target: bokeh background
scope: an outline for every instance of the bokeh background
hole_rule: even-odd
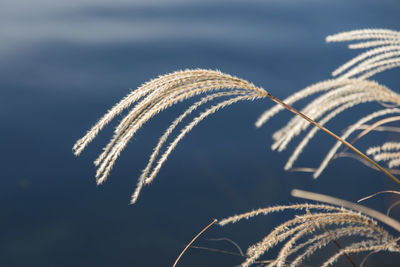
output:
[[[72,146],[105,112],[130,91],[153,77],[180,69],[191,68],[217,69],[246,79],[282,98],[310,84],[329,78],[331,70],[360,52],[348,50],[344,44],[325,44],[326,35],[348,30],[366,28],[388,28],[399,30],[400,1],[396,0],[342,0],[328,1],[306,0],[234,0],[230,1],[186,0],[159,1],[155,0],[115,1],[72,0],[68,1],[30,0],[0,0],[0,266],[170,266],[183,248],[195,234],[214,218],[221,218],[263,206],[300,202],[290,196],[290,189],[299,188],[333,195],[353,201],[382,189],[399,189],[396,185],[384,176],[352,159],[339,159],[333,162],[318,180],[313,180],[310,173],[283,172],[283,166],[296,141],[284,153],[270,152],[271,134],[292,116],[285,111],[259,130],[253,125],[258,115],[274,104],[267,100],[240,103],[221,111],[203,122],[186,137],[172,154],[153,184],[144,190],[136,205],[128,205],[138,177],[159,137],[169,124],[186,105],[182,104],[165,112],[146,125],[133,139],[118,161],[106,183],[100,186],[95,185],[93,161],[108,141],[119,118],[104,130],[80,157],[73,157]],[[285,215],[275,215],[245,222],[224,228],[213,227],[198,241],[197,245],[236,251],[229,243],[205,240],[209,238],[230,237],[244,249],[259,240],[276,225],[289,217]],[[232,266],[243,261],[240,257],[192,248],[182,259],[180,266]],[[320,133],[299,161],[298,166],[315,167],[335,141]],[[345,123],[355,122],[362,113],[375,107],[367,105],[337,119],[328,126],[339,134]],[[392,70],[374,77],[394,90],[399,90],[399,70]],[[364,204],[383,211],[394,199],[381,196]],[[380,266],[384,260],[398,267],[399,257],[378,256],[371,257],[368,266]],[[371,143],[397,137],[389,134],[381,134],[358,143],[362,149]]]

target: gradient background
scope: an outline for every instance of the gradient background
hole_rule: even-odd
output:
[[[0,0],[0,204],[0,266],[170,266],[183,248],[195,234],[214,218],[221,218],[268,205],[294,203],[300,201],[290,197],[290,189],[298,188],[330,194],[353,201],[382,189],[399,189],[396,185],[384,176],[352,159],[339,159],[333,162],[318,180],[313,180],[311,174],[286,172],[281,169],[298,139],[284,153],[270,152],[271,134],[292,116],[285,111],[261,129],[255,129],[254,120],[273,103],[267,100],[239,103],[212,116],[195,128],[174,151],[151,187],[146,187],[136,205],[128,205],[138,177],[159,137],[169,124],[186,105],[182,104],[165,112],[146,125],[135,137],[117,162],[107,182],[98,188],[95,184],[93,161],[111,136],[113,128],[120,118],[104,130],[79,158],[74,157],[71,150],[73,145],[105,112],[130,91],[153,77],[180,69],[191,68],[212,68],[241,77],[263,87],[280,99],[310,84],[329,78],[333,69],[360,52],[348,50],[344,44],[325,44],[324,37],[341,31],[364,28],[388,28],[399,30],[400,1],[396,0],[380,1],[363,0],[299,1],[292,0],[174,1],[141,0],[131,1],[100,1]],[[277,224],[290,217],[285,214],[265,217],[222,228],[216,226],[209,230],[196,244],[235,251],[229,244],[203,240],[207,238],[230,237],[244,248],[258,241]],[[191,249],[182,259],[179,266],[230,266],[242,262],[241,258],[213,252]],[[335,141],[319,133],[296,166],[315,167]],[[364,113],[378,106],[366,105],[345,114],[327,126],[339,134],[345,123],[355,122]],[[373,77],[393,89],[398,91],[399,77],[397,69]],[[381,134],[366,138],[358,144],[362,149],[396,136]],[[380,266],[385,260],[397,267],[400,257],[373,256],[366,266]],[[394,199],[381,196],[364,204],[383,211]],[[399,212],[392,215],[399,219]]]

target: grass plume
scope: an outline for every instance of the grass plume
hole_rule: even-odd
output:
[[[371,48],[374,41],[374,47],[345,63],[333,72],[335,78],[316,83],[301,90],[283,100],[287,105],[293,105],[300,100],[313,96],[318,96],[299,111],[320,124],[324,125],[345,111],[358,105],[372,102],[383,103],[383,109],[365,115],[347,129],[341,138],[346,139],[361,126],[378,118],[387,121],[400,110],[395,108],[400,105],[400,95],[383,85],[367,79],[382,71],[400,66],[400,33],[395,31],[379,29],[369,29],[346,32],[326,37],[327,42],[358,41],[357,46],[350,46],[350,48]],[[304,138],[300,141],[289,158],[284,168],[290,170],[305,148],[317,132],[317,128],[308,129],[309,124],[299,116],[294,116],[287,124],[273,134],[272,150],[284,151],[290,142],[303,132],[308,131]],[[341,143],[337,142],[313,173],[314,178],[318,177],[332,160]],[[263,113],[255,123],[257,127],[261,126],[283,109],[282,105],[276,105]],[[392,160],[390,167],[398,166]],[[358,154],[363,158],[375,165],[366,158]],[[370,132],[365,130],[364,134]]]
[[[116,128],[113,137],[103,151],[95,161],[95,165],[98,166],[96,176],[97,184],[103,183],[107,178],[115,162],[128,143],[141,127],[160,112],[176,104],[202,94],[206,96],[193,104],[174,120],[166,131],[161,137],[152,154],[146,167],[139,178],[137,186],[131,198],[131,203],[135,203],[139,195],[143,185],[151,183],[170,154],[183,137],[195,127],[202,120],[219,110],[240,101],[264,98],[269,95],[266,91],[245,80],[218,71],[197,69],[180,71],[161,76],[143,85],[128,95],[111,109],[88,131],[86,135],[77,141],[73,148],[75,155],[79,155],[83,150],[96,136],[103,127],[124,110],[134,105]],[[186,125],[170,144],[165,148],[166,141],[182,121],[197,109],[216,99],[224,99],[207,108]],[[165,151],[161,154],[163,147]]]
[[[181,140],[188,133],[202,120],[221,109],[240,101],[264,98],[269,98],[278,104],[264,113],[255,124],[259,127],[278,112],[285,108],[296,115],[287,125],[273,135],[275,141],[271,148],[281,151],[286,148],[287,144],[296,136],[308,128],[310,123],[317,127],[312,129],[298,146],[286,164],[284,169],[290,169],[295,161],[319,128],[338,140],[338,141],[314,173],[314,177],[318,177],[333,157],[336,151],[341,144],[345,145],[396,182],[400,181],[389,172],[350,144],[345,140],[356,128],[377,117],[389,114],[400,113],[400,109],[392,108],[387,108],[368,115],[355,124],[341,137],[326,129],[323,125],[345,110],[365,102],[385,102],[396,106],[400,104],[400,97],[396,93],[377,83],[359,78],[348,78],[356,75],[349,75],[311,85],[283,101],[276,98],[263,89],[243,79],[214,70],[197,69],[179,71],[156,78],[144,84],[129,94],[113,107],[88,131],[86,135],[77,141],[73,148],[74,154],[79,155],[85,148],[109,122],[126,109],[131,109],[115,129],[114,135],[103,151],[94,162],[97,167],[96,178],[97,184],[103,183],[108,177],[118,157],[137,132],[151,119],[164,110],[180,102],[185,101],[199,95],[205,95],[202,99],[194,103],[176,118],[160,138],[149,159],[148,163],[138,180],[136,188],[131,197],[131,204],[136,202],[144,185],[149,184],[153,181],[170,154]],[[328,37],[327,41],[360,40],[378,38],[382,38],[396,43],[397,35],[391,32],[383,31],[358,31],[345,34],[340,34]],[[376,66],[377,62],[386,62],[387,57],[382,58],[380,53],[374,52],[361,58],[367,58],[350,71],[358,74],[365,72],[370,73],[385,66],[392,66],[392,63],[380,63]],[[180,124],[197,109],[212,102],[219,101],[207,108],[188,123],[168,146],[164,145]],[[299,112],[290,105],[303,98],[320,92],[324,93]],[[392,53],[390,59],[397,59],[396,54],[390,49],[383,54]],[[357,63],[352,62],[347,68]]]
[[[356,141],[373,130],[388,130],[389,127],[381,125],[400,120],[400,95],[383,85],[368,79],[376,74],[386,70],[400,66],[400,32],[382,29],[368,29],[351,31],[328,36],[326,42],[356,42],[349,45],[350,49],[368,49],[339,67],[332,74],[333,78],[310,85],[281,101],[263,89],[246,80],[215,70],[199,69],[178,71],[158,77],[144,84],[129,94],[107,112],[73,147],[74,154],[78,156],[107,124],[126,109],[130,109],[115,129],[113,136],[102,152],[94,162],[97,167],[96,178],[97,184],[103,183],[108,177],[117,159],[132,138],[148,121],[161,112],[176,104],[202,95],[201,99],[193,103],[174,120],[160,138],[138,180],[136,188],[131,197],[131,204],[136,202],[144,186],[152,182],[169,156],[181,140],[200,122],[216,112],[237,102],[268,98],[278,104],[261,114],[255,124],[259,128],[285,108],[296,115],[284,126],[273,134],[272,150],[284,151],[292,141],[303,132],[308,131],[304,138],[300,141],[285,165],[285,170],[293,170],[296,161],[318,130],[322,130],[337,140],[317,168],[297,168],[312,172],[316,179],[334,158],[345,154],[345,149],[342,153],[336,154],[342,144],[355,153],[366,165],[375,167],[396,182],[400,183],[398,179],[375,161],[387,161],[389,168],[400,166],[400,142],[390,142],[369,148],[367,154],[373,156],[374,161],[353,146]],[[257,216],[289,210],[304,212],[278,226],[261,240],[249,248],[242,266],[249,266],[255,263],[269,250],[283,243],[282,248],[276,258],[268,262],[268,266],[300,266],[316,252],[333,242],[338,246],[339,251],[323,261],[320,266],[328,266],[334,264],[341,256],[345,256],[352,262],[349,255],[355,253],[385,251],[400,253],[398,239],[384,230],[377,221],[391,227],[400,233],[400,223],[384,214],[357,204],[328,196],[294,189],[291,195],[329,204],[317,204],[309,203],[268,207],[214,221],[201,231],[182,252],[176,261],[175,265],[186,250],[198,236],[215,223],[223,226]],[[346,128],[340,137],[323,126],[345,111],[359,105],[374,102],[381,104],[381,108],[363,116]],[[298,101],[310,97],[315,98],[299,110],[293,107]],[[338,245],[337,240],[350,236],[356,238],[344,247]],[[346,141],[356,130],[365,129],[350,143]],[[180,125],[189,117],[193,118],[185,125]],[[400,203],[396,202],[389,208],[388,212]],[[167,144],[173,133],[175,137]],[[200,108],[204,110],[195,114]]]
[[[351,236],[356,238],[343,249],[325,260],[321,265],[326,266],[332,264],[342,255],[367,251],[373,251],[377,250],[382,251],[386,250],[394,252],[400,252],[400,246],[398,246],[396,238],[383,229],[376,221],[367,215],[361,213],[357,210],[354,210],[340,206],[323,204],[304,203],[300,204],[268,207],[255,210],[223,219],[219,221],[219,225],[223,226],[260,215],[265,215],[276,212],[282,212],[287,210],[306,211],[303,215],[298,215],[278,226],[260,241],[249,247],[246,254],[248,258],[240,265],[243,267],[249,266],[256,262],[264,253],[284,242],[276,258],[269,263],[268,266],[302,266],[307,258],[336,240]]]

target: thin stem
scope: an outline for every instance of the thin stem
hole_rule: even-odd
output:
[[[389,126],[379,126],[375,128],[372,130],[377,131],[390,132],[394,132],[398,133],[400,132],[400,128],[399,127]],[[366,125],[362,125],[357,129],[363,130],[369,128],[371,125],[364,124]]]
[[[365,129],[356,136],[351,142],[352,145],[354,145],[354,143],[368,133],[381,125],[391,122],[400,120],[400,116],[393,116],[395,117],[391,117],[383,119],[382,119],[374,123]],[[347,148],[346,146],[346,148],[341,152],[346,152]]]
[[[213,225],[219,221],[216,219],[213,220],[213,221],[198,233],[189,243],[183,250],[178,257],[174,263],[173,266],[174,267],[176,266],[178,262],[185,252],[198,237],[209,228]]]
[[[357,149],[349,143],[332,132],[321,125],[302,113],[290,106],[268,93],[268,97],[273,101],[281,105],[286,108],[286,109],[299,116],[311,123],[339,141],[349,148],[376,167],[376,168],[382,172],[394,181],[399,184],[400,184],[400,180],[394,176],[388,171],[382,167],[363,153]]]
[[[361,202],[368,199],[376,196],[380,194],[387,193],[391,193],[395,194],[400,195],[400,192],[399,191],[389,190],[383,190],[385,191],[380,191],[376,193],[370,195],[358,200],[357,203]]]

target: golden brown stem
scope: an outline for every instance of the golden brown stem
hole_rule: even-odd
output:
[[[215,219],[213,221],[198,233],[189,243],[183,250],[178,257],[174,263],[173,266],[174,267],[176,266],[178,262],[185,252],[198,237],[204,232],[218,221],[219,220]]]
[[[273,101],[281,105],[293,113],[301,117],[314,125],[339,141],[363,158],[369,162],[386,175],[394,181],[399,184],[400,184],[400,180],[393,175],[388,171],[382,167],[377,163],[364,154],[349,143],[332,132],[302,113],[273,96],[268,93],[268,97]]]

